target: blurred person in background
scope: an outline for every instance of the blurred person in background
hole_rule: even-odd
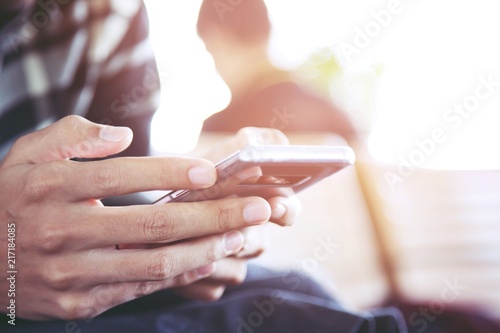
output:
[[[265,2],[261,0],[223,1],[204,0],[198,13],[197,32],[204,43],[208,52],[212,55],[216,69],[231,91],[232,98],[228,107],[205,120],[203,127],[204,132],[235,132],[244,126],[274,127],[286,133],[301,132],[325,132],[337,134],[344,138],[348,143],[361,144],[358,131],[348,115],[328,101],[295,82],[290,72],[278,69],[270,61],[268,55],[268,47],[271,29],[271,24]],[[425,314],[426,304],[408,304],[403,300],[398,299],[393,304],[400,308],[408,322],[410,332],[437,332],[441,333],[454,332],[495,332],[498,328],[486,319],[477,314],[456,310],[444,310],[437,314],[429,315]]]
[[[245,126],[270,127],[281,129],[284,133],[314,131],[334,133],[349,141],[354,140],[357,135],[355,126],[346,114],[328,101],[294,81],[291,74],[272,65],[268,57],[268,47],[271,25],[265,3],[261,0],[239,1],[234,4],[218,5],[212,0],[204,0],[199,13],[197,25],[198,33],[212,57],[219,73],[230,89],[232,96],[231,102],[227,108],[211,116],[204,122],[203,131],[234,132]]]
[[[1,248],[0,301],[3,315],[0,324],[2,332],[137,332],[228,332],[400,332],[397,313],[357,314],[346,311],[312,279],[292,272],[276,273],[254,267],[247,272],[247,260],[264,251],[259,232],[269,220],[282,226],[290,224],[299,209],[296,198],[235,198],[193,203],[173,203],[166,205],[138,205],[104,206],[101,199],[155,189],[202,188],[212,185],[216,177],[213,164],[203,159],[171,157],[148,158],[150,120],[156,109],[160,86],[154,55],[149,44],[147,15],[141,0],[2,0],[0,4],[0,241]],[[287,143],[280,131],[250,128],[243,130],[216,150],[218,154],[232,151],[237,145],[264,136],[277,144]]]

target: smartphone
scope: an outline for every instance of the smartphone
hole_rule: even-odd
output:
[[[355,157],[354,153],[350,147],[340,146],[273,145],[260,145],[256,146],[247,146],[237,151],[216,164],[217,180],[215,184],[209,188],[197,190],[176,190],[169,192],[153,203],[160,204],[171,202],[188,202],[212,200],[233,196],[258,196],[266,199],[278,196],[289,196],[297,193],[323,179],[354,163]]]

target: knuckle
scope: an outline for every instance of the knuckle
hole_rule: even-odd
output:
[[[29,200],[38,201],[54,193],[58,189],[61,184],[61,172],[58,172],[60,168],[56,167],[59,163],[48,163],[35,166],[29,170],[26,176],[26,180],[24,186],[24,194]]]
[[[176,264],[176,259],[173,254],[169,253],[162,253],[153,257],[148,265],[147,269],[148,279],[151,280],[157,280],[155,281],[164,280],[169,278],[173,275],[172,273]]]
[[[82,128],[85,128],[85,124],[91,123],[82,117],[75,115],[68,115],[60,120],[60,121],[56,123],[55,130],[54,134],[61,140],[65,140],[74,136],[74,132],[81,132]],[[66,141],[61,141],[64,142]]]
[[[245,276],[243,275],[239,275],[230,279],[228,283],[232,285],[239,285],[243,283],[245,279]]]
[[[135,288],[134,294],[136,297],[140,297],[148,295],[156,291],[157,289],[157,283],[149,281],[143,281],[145,282],[140,282],[136,283]]]
[[[212,243],[208,243],[206,248],[204,252],[204,264],[208,264],[209,263],[214,262],[224,257],[224,254],[221,248],[216,243],[210,242]]]
[[[247,272],[247,268],[246,265],[241,265],[229,280],[228,283],[232,285],[238,285],[243,283],[246,277]]]
[[[177,238],[177,233],[174,220],[171,217],[165,210],[156,210],[142,219],[141,223],[143,227],[143,232],[146,240],[150,242],[165,241],[169,241]]]
[[[284,133],[281,130],[273,128],[268,128],[270,129],[267,129],[270,140],[273,140],[269,143],[280,144],[288,144],[288,139]]]
[[[121,184],[121,171],[119,163],[111,160],[107,160],[107,161],[94,170],[91,176],[91,181],[95,186],[101,190],[108,192],[115,192],[120,190]]]
[[[192,284],[192,283],[197,281],[198,279],[195,274],[193,274],[190,272],[185,272],[185,273],[175,276],[174,281],[174,285],[177,286],[184,286]]]
[[[229,230],[231,226],[231,223],[233,219],[233,215],[232,210],[228,207],[226,206],[220,205],[217,207],[216,216],[216,226],[217,230],[221,232]]]
[[[69,272],[61,270],[52,270],[46,274],[44,279],[48,286],[53,289],[60,291],[68,290],[75,284],[75,279]]]
[[[97,134],[99,127],[97,124],[93,123],[82,117],[74,115],[70,115],[62,119],[61,121],[57,123],[54,134],[60,142],[73,142],[76,134],[80,138],[80,142],[68,146],[64,146],[60,148],[62,156],[71,157],[83,157],[93,150],[93,146],[94,138]]]
[[[69,129],[73,129],[81,127],[83,125],[88,122],[86,119],[80,116],[76,115],[69,115],[62,118],[59,122],[60,126],[64,128],[68,127]]]
[[[98,313],[94,307],[89,302],[74,296],[61,296],[57,301],[60,314],[60,319],[67,320],[78,320],[89,319],[93,317]]]
[[[74,115],[68,115],[60,120],[60,121],[56,123],[56,132],[60,137],[60,139],[65,139],[69,137],[73,137],[75,133],[82,132],[82,130],[90,127],[97,127],[97,125],[80,116]]]
[[[61,228],[54,226],[44,226],[37,234],[36,241],[38,245],[38,248],[42,253],[51,254],[57,253],[63,249],[66,243],[66,234],[63,228]]]
[[[260,144],[283,144],[287,143],[287,140],[285,135],[280,131],[276,129],[272,128],[263,128],[259,131],[257,140],[258,140]]]
[[[157,176],[160,184],[167,184],[171,183],[175,173],[174,167],[174,163],[161,163],[161,165],[156,176]]]
[[[81,141],[74,147],[67,147],[67,149],[63,152],[63,156],[69,156],[82,157],[93,151],[94,145],[93,141],[89,139],[86,139]]]
[[[238,146],[245,146],[252,143],[252,138],[255,138],[257,133],[258,133],[258,129],[254,127],[246,127],[239,129],[235,136],[236,140],[237,140]]]
[[[222,296],[225,290],[225,287],[223,286],[214,286],[205,291],[204,296],[204,300],[206,301],[213,302],[219,300]]]
[[[246,126],[248,127],[244,127],[238,130],[235,137],[245,139],[255,134],[258,130],[258,128],[254,127]]]

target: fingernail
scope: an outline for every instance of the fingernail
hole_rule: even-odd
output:
[[[126,127],[121,127],[105,126],[101,128],[99,135],[100,138],[106,141],[115,143],[121,141],[127,137],[132,135],[132,131],[130,128]]]
[[[198,186],[205,187],[210,186],[215,183],[216,176],[214,167],[209,166],[205,165],[199,165],[189,169],[188,174],[190,180],[193,185]]]
[[[197,268],[195,271],[197,276],[197,278],[202,278],[207,277],[214,273],[216,265],[214,264],[216,263],[211,263],[211,264]]]
[[[243,215],[244,219],[247,223],[254,224],[267,221],[271,214],[270,208],[268,204],[264,202],[257,202],[255,201],[250,203],[244,208]]]
[[[228,255],[233,254],[237,252],[243,247],[244,243],[244,238],[242,233],[238,231],[233,231],[224,235],[223,244],[224,249],[225,251]]]
[[[284,205],[280,203],[278,203],[274,209],[272,211],[271,216],[273,220],[278,220],[282,219],[285,215],[287,211]]]

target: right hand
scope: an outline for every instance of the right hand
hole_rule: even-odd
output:
[[[243,282],[246,276],[248,260],[255,258],[262,254],[271,242],[269,238],[269,223],[240,230],[245,235],[245,244],[243,249],[231,257],[218,261],[214,273],[205,279],[174,289],[180,294],[189,298],[207,301],[214,301],[220,298],[228,286],[237,285]],[[237,150],[249,145],[288,145],[288,139],[283,133],[275,129],[247,127],[239,130],[236,134],[218,143],[202,156],[215,163]],[[301,212],[301,203],[295,195],[289,197],[274,197],[267,200],[272,210],[270,221],[281,226],[290,226]]]
[[[213,163],[200,159],[168,157],[164,158],[121,158],[90,162],[76,162],[68,159],[75,157],[94,158],[112,155],[124,150],[131,142],[132,134],[129,129],[98,125],[76,116],[69,116],[44,129],[27,135],[18,140],[0,166],[0,256],[2,264],[0,275],[0,306],[4,312],[10,300],[6,297],[9,286],[6,276],[7,225],[15,222],[16,236],[16,316],[28,319],[82,319],[91,317],[124,302],[161,289],[190,284],[213,273],[214,262],[237,253],[243,246],[244,240],[240,230],[251,225],[265,224],[272,213],[269,205],[264,199],[253,197],[228,199],[206,202],[120,207],[103,207],[100,198],[156,189],[200,188],[211,186],[216,178]],[[115,244],[133,244],[138,243],[171,243],[167,246],[145,249],[115,250]]]

